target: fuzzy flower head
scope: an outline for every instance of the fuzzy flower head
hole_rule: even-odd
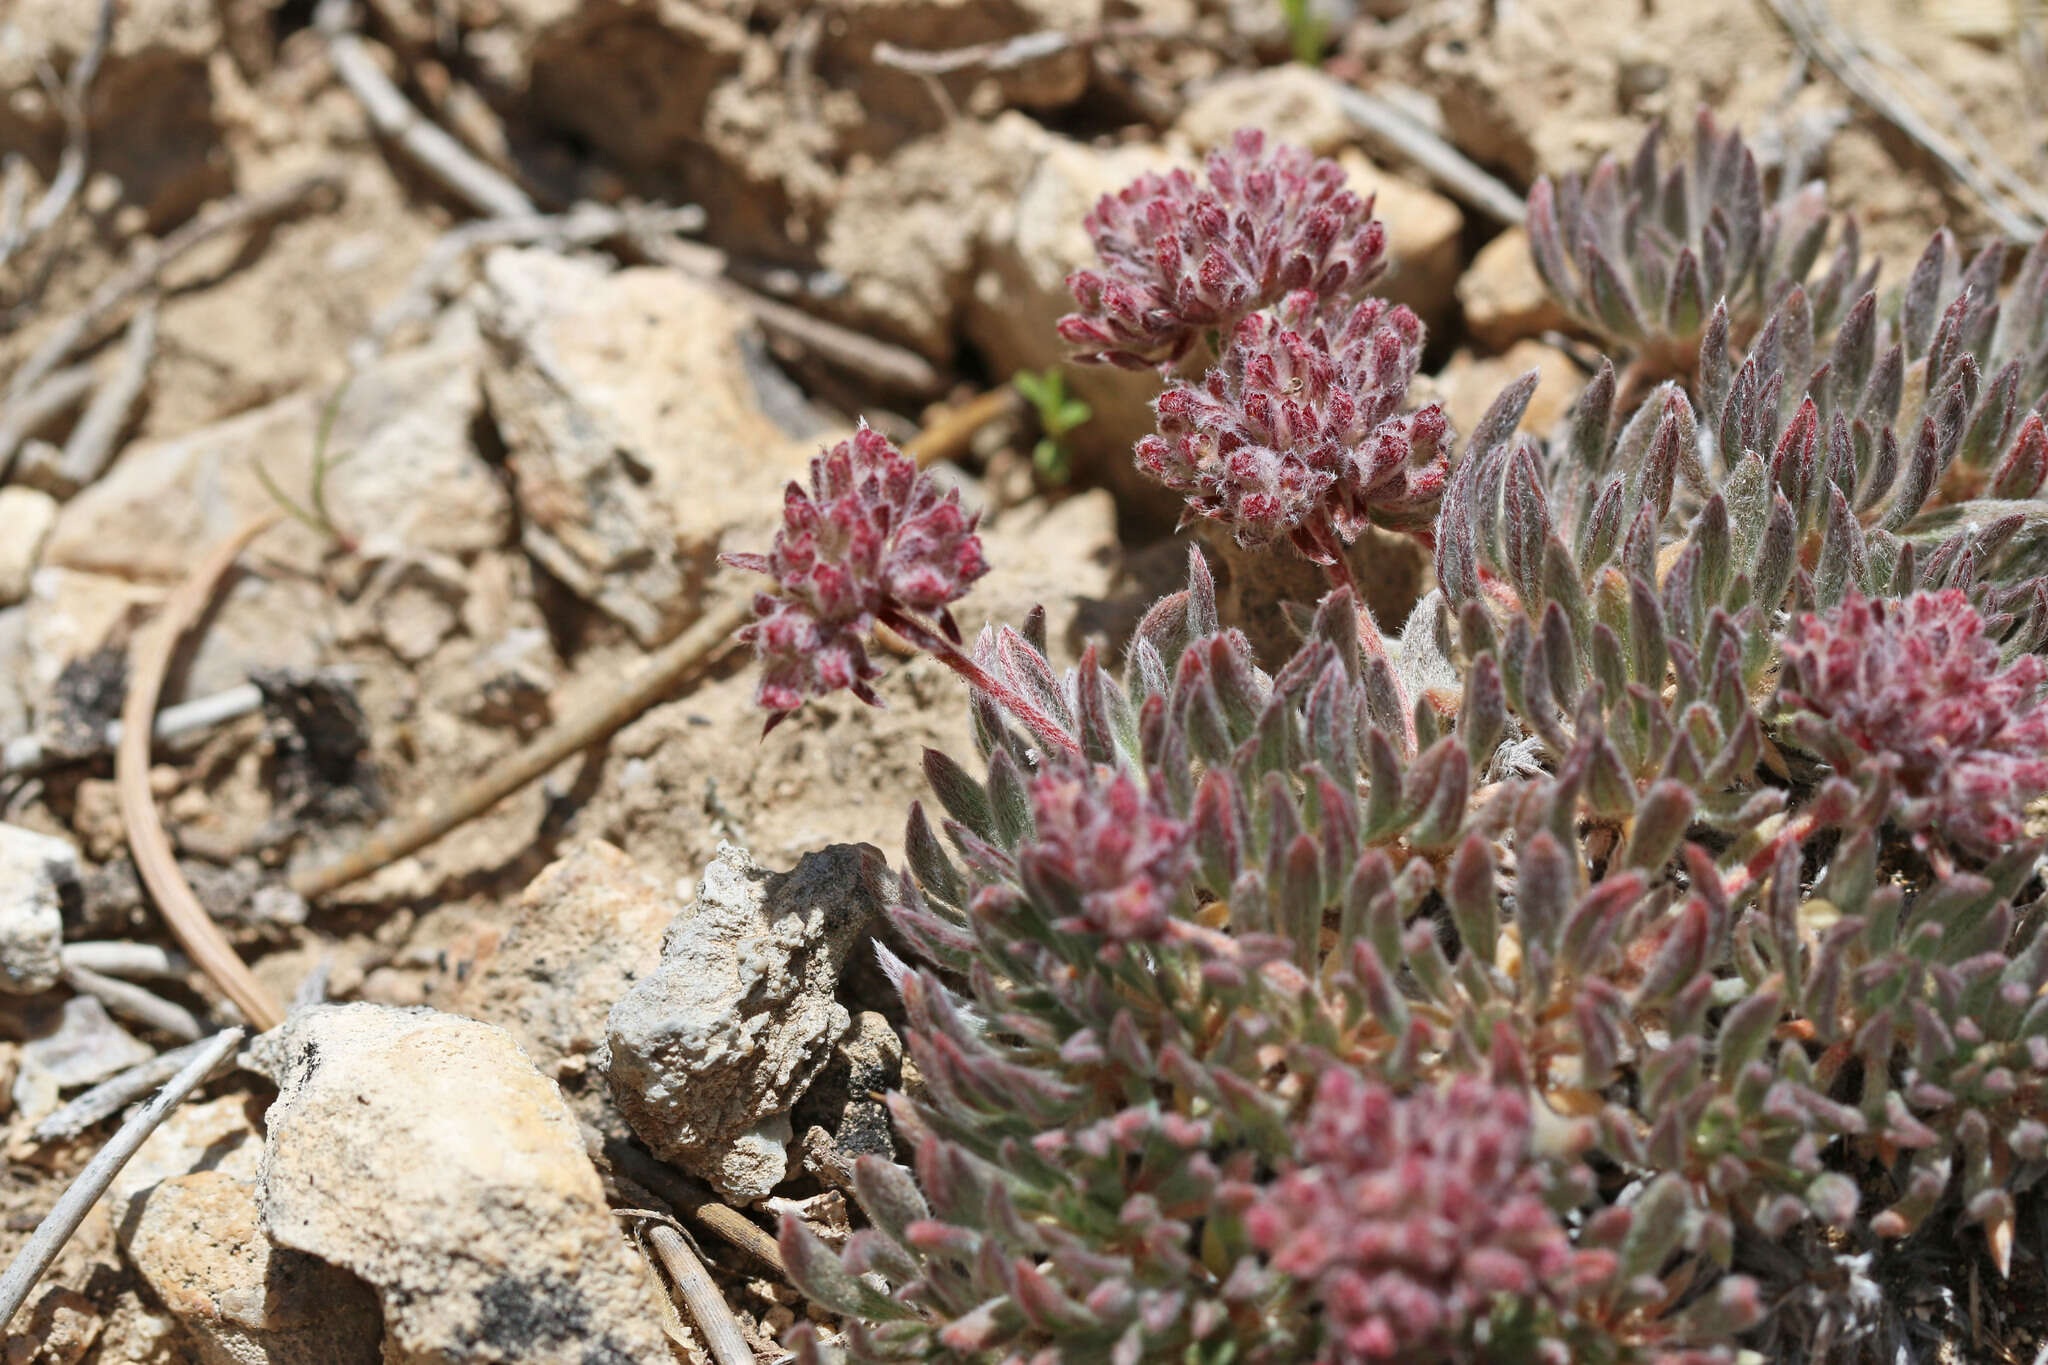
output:
[[[1358,294],[1384,270],[1385,228],[1371,214],[1371,202],[1349,190],[1339,165],[1290,145],[1268,149],[1262,132],[1240,129],[1229,146],[1210,153],[1204,185],[1184,170],[1143,176],[1119,193],[1104,197],[1084,221],[1102,265],[1067,278],[1079,310],[1059,320],[1059,332],[1083,360],[1139,369],[1175,364],[1210,329],[1228,330],[1245,316],[1301,289],[1329,299]]]
[[[1446,1088],[1400,1097],[1384,1085],[1338,1067],[1323,1074],[1298,1137],[1299,1162],[1264,1188],[1245,1214],[1247,1231],[1278,1271],[1313,1287],[1327,1333],[1319,1361],[1350,1365],[1373,1361],[1449,1359],[1502,1295],[1524,1299],[1568,1287],[1578,1260],[1563,1227],[1539,1195],[1540,1174],[1531,1157],[1531,1110],[1522,1094],[1467,1076]]]
[[[2043,661],[2029,654],[2001,667],[1999,648],[1963,591],[1951,589],[1890,601],[1851,596],[1828,613],[1801,615],[1784,645],[1785,669],[1780,702],[1794,712],[1795,733],[1821,756],[1844,771],[1883,765],[1894,782],[1902,824],[1930,828],[1959,848],[1984,855],[2022,835],[2024,804],[2048,789],[2048,709],[2042,705]]]
[[[1031,790],[1035,835],[1018,854],[1027,885],[1065,912],[1055,925],[1060,931],[1096,935],[1111,945],[1158,941],[1172,933],[1175,905],[1187,887],[1193,866],[1190,825],[1172,815],[1161,791],[1124,770],[1109,774],[1052,768],[1037,776]]]
[[[794,480],[786,488],[783,524],[768,554],[726,554],[724,564],[773,577],[776,586],[755,596],[756,619],[741,632],[763,664],[757,702],[772,714],[770,727],[805,700],[846,687],[868,704],[880,704],[868,683],[881,672],[868,657],[864,641],[878,622],[921,626],[905,613],[933,615],[948,636],[959,638],[947,608],[988,568],[975,529],[977,518],[960,508],[957,492],[941,493],[935,481],[879,433],[863,424],[855,435],[812,458],[808,491]]]
[[[1289,537],[1312,559],[1326,564],[1370,522],[1398,531],[1427,532],[1432,525],[1448,472],[1449,424],[1439,404],[1401,413],[1423,346],[1423,326],[1409,309],[1369,297],[1355,306],[1334,332],[1310,316],[1313,300],[1290,298],[1279,314],[1259,313],[1238,323],[1219,362],[1199,385],[1176,381],[1156,402],[1160,431],[1135,448],[1138,466],[1188,498],[1188,514],[1225,522],[1243,546]]]

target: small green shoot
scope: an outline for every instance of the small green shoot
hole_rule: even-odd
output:
[[[1317,12],[1316,0],[1280,0],[1282,13],[1289,35],[1294,61],[1313,66],[1320,64],[1326,45],[1326,25],[1323,16]]]
[[[1092,408],[1085,401],[1067,394],[1063,374],[1056,366],[1040,372],[1020,371],[1013,377],[1013,385],[1036,410],[1042,434],[1033,451],[1033,465],[1048,484],[1063,485],[1071,478],[1071,455],[1064,443],[1064,437],[1092,418]]]
[[[352,379],[344,379],[323,407],[314,442],[308,499],[305,504],[287,494],[261,461],[256,462],[255,471],[265,490],[284,512],[332,542],[345,553],[356,549],[356,539],[336,524],[327,501],[327,476],[353,454],[330,455],[330,442],[341,404]]]

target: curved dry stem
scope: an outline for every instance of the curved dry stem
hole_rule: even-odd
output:
[[[197,898],[179,870],[154,805],[148,783],[154,715],[170,661],[180,640],[203,614],[218,583],[247,544],[277,521],[276,514],[264,514],[249,521],[216,546],[171,597],[157,619],[132,647],[129,687],[122,711],[123,734],[115,756],[118,805],[138,872],[171,930],[192,959],[260,1032],[282,1023],[283,1010],[249,970]]]

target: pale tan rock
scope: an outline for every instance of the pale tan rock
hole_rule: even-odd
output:
[[[55,499],[45,492],[17,484],[0,488],[0,606],[8,606],[21,601],[28,593],[31,579],[57,518],[59,507]]]
[[[820,263],[846,280],[844,292],[823,301],[832,315],[861,329],[911,347],[935,361],[948,361],[954,348],[956,315],[971,287],[978,244],[991,219],[1009,209],[1029,163],[1021,144],[971,120],[960,120],[939,133],[910,142],[885,159],[848,175],[819,247]]]
[[[1436,386],[1457,433],[1469,433],[1501,391],[1532,368],[1540,372],[1539,384],[1522,418],[1521,429],[1546,436],[1569,409],[1584,384],[1584,376],[1570,357],[1557,349],[1534,341],[1521,341],[1498,357],[1475,357],[1468,351],[1459,351],[1436,379]]]
[[[116,1178],[106,1200],[119,1243],[158,1301],[187,1328],[207,1365],[336,1365],[377,1360],[382,1331],[377,1298],[359,1279],[322,1261],[277,1247],[262,1228],[257,1192],[263,1141],[252,1125],[248,1100],[233,1095],[181,1107],[157,1130]]]
[[[1447,321],[1462,264],[1463,213],[1449,198],[1407,179],[1389,172],[1358,151],[1348,151],[1337,157],[1357,192],[1373,196],[1375,216],[1384,223],[1387,234],[1387,272],[1371,287],[1371,292],[1412,308],[1433,330]]]
[[[359,1279],[316,1258],[277,1247],[263,1229],[256,1187],[223,1171],[203,1169],[163,1180],[136,1197],[134,1222],[125,1239],[128,1254],[161,1303],[192,1332],[208,1365],[368,1365],[381,1359],[382,1317],[375,1293]]]
[[[1508,229],[1482,247],[1457,285],[1457,297],[1475,342],[1489,350],[1504,350],[1518,341],[1567,326],[1568,318],[1545,286],[1533,263],[1526,232],[1517,227]]]
[[[646,268],[610,272],[594,260],[506,248],[490,254],[475,298],[496,355],[485,381],[515,479],[527,551],[573,591],[620,621],[645,645],[668,639],[694,615],[724,534],[738,524],[767,530],[780,510],[780,484],[803,471],[815,446],[794,441],[763,412],[748,354],[755,335],[751,320],[709,288],[674,271]]]
[[[997,118],[990,133],[1022,148],[1031,164],[1013,206],[990,221],[973,288],[961,320],[966,334],[998,376],[1062,365],[1068,389],[1092,407],[1094,416],[1065,440],[1086,476],[1110,487],[1122,507],[1170,524],[1178,516],[1179,499],[1136,471],[1130,455],[1137,440],[1155,429],[1151,403],[1162,387],[1156,373],[1127,371],[1108,366],[1066,366],[1066,349],[1055,331],[1057,319],[1075,307],[1065,276],[1095,263],[1095,251],[1081,223],[1100,196],[1118,191],[1142,173],[1169,169],[1177,160],[1158,146],[1138,145],[1101,149],[1058,137],[1017,114]]]
[[[58,980],[63,925],[62,908],[67,895],[75,900],[80,894],[80,868],[77,850],[67,841],[13,824],[0,824],[0,993],[33,994],[50,989]]]
[[[659,964],[663,934],[677,909],[676,901],[613,845],[595,839],[576,845],[567,855],[546,867],[526,889],[508,920],[482,943],[448,1008],[505,1027],[545,1074],[553,1074],[567,1059],[592,1052],[604,1043],[606,1019],[613,1005]]]
[[[501,484],[471,445],[470,430],[480,411],[478,373],[483,351],[472,320],[457,309],[428,346],[381,361],[358,375],[341,398],[330,440],[330,455],[348,457],[330,467],[326,496],[337,524],[373,553],[406,547],[462,556],[503,543],[510,531],[510,504]],[[259,463],[302,505],[308,503],[313,444],[326,396],[308,391],[180,438],[141,443],[126,450],[108,475],[64,506],[44,556],[47,565],[145,581],[176,581],[218,540],[253,515],[278,508],[256,472]],[[294,520],[266,533],[261,554],[313,575],[329,543]]]
[[[77,1365],[100,1338],[105,1322],[100,1309],[87,1295],[67,1286],[47,1283],[34,1291],[23,1312],[17,1315],[7,1336],[5,1361],[12,1365]]]
[[[503,1029],[436,1011],[355,1004],[303,1009],[258,1042],[280,1090],[268,1113],[260,1196],[264,1227],[276,1243],[345,1268],[374,1286],[383,1305],[388,1358],[426,1365],[510,1360],[655,1361],[666,1359],[656,1282],[620,1234],[570,1109]]]
[[[1226,144],[1239,128],[1257,128],[1269,138],[1301,146],[1318,155],[1332,155],[1356,141],[1356,127],[1335,97],[1333,83],[1320,73],[1293,62],[1256,71],[1226,75],[1204,86],[1189,101],[1174,129],[1200,153]]]

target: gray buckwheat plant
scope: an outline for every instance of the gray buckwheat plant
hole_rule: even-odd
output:
[[[840,1253],[789,1219],[781,1246],[798,1286],[845,1327],[834,1344],[796,1328],[798,1358],[1078,1365],[1922,1359],[1934,1345],[1896,1287],[2010,1271],[2022,1202],[2048,1165],[2048,944],[2030,803],[2048,791],[2048,502],[2048,242],[2028,251],[2009,287],[2000,246],[1965,259],[1942,231],[1895,294],[1880,298],[1848,238],[1822,272],[1818,189],[1771,201],[1741,140],[1703,120],[1691,162],[1663,171],[1656,149],[1530,196],[1535,257],[1566,307],[1631,366],[1677,377],[1630,384],[1604,365],[1554,434],[1521,429],[1534,375],[1509,387],[1470,433],[1405,400],[1423,340],[1415,317],[1369,296],[1386,235],[1334,166],[1245,132],[1196,175],[1146,176],[1089,216],[1102,266],[1077,274],[1062,333],[1085,360],[1160,370],[1159,428],[1137,460],[1245,544],[1309,557],[1330,576],[1291,658],[1261,659],[1221,620],[1204,560],[1142,620],[1118,670],[1091,648],[1065,675],[1047,663],[1041,615],[958,648],[947,607],[984,568],[972,520],[874,432],[822,456],[812,490],[793,489],[758,606],[770,712],[876,675],[861,640],[877,621],[937,654],[969,682],[976,754],[924,758],[935,807],[912,806],[895,928],[917,951],[897,974],[919,1088],[890,1098],[906,1166],[866,1156],[854,1175],[866,1222]],[[1342,548],[1370,523],[1433,551],[1437,584],[1398,633],[1383,633],[1352,592]]]

